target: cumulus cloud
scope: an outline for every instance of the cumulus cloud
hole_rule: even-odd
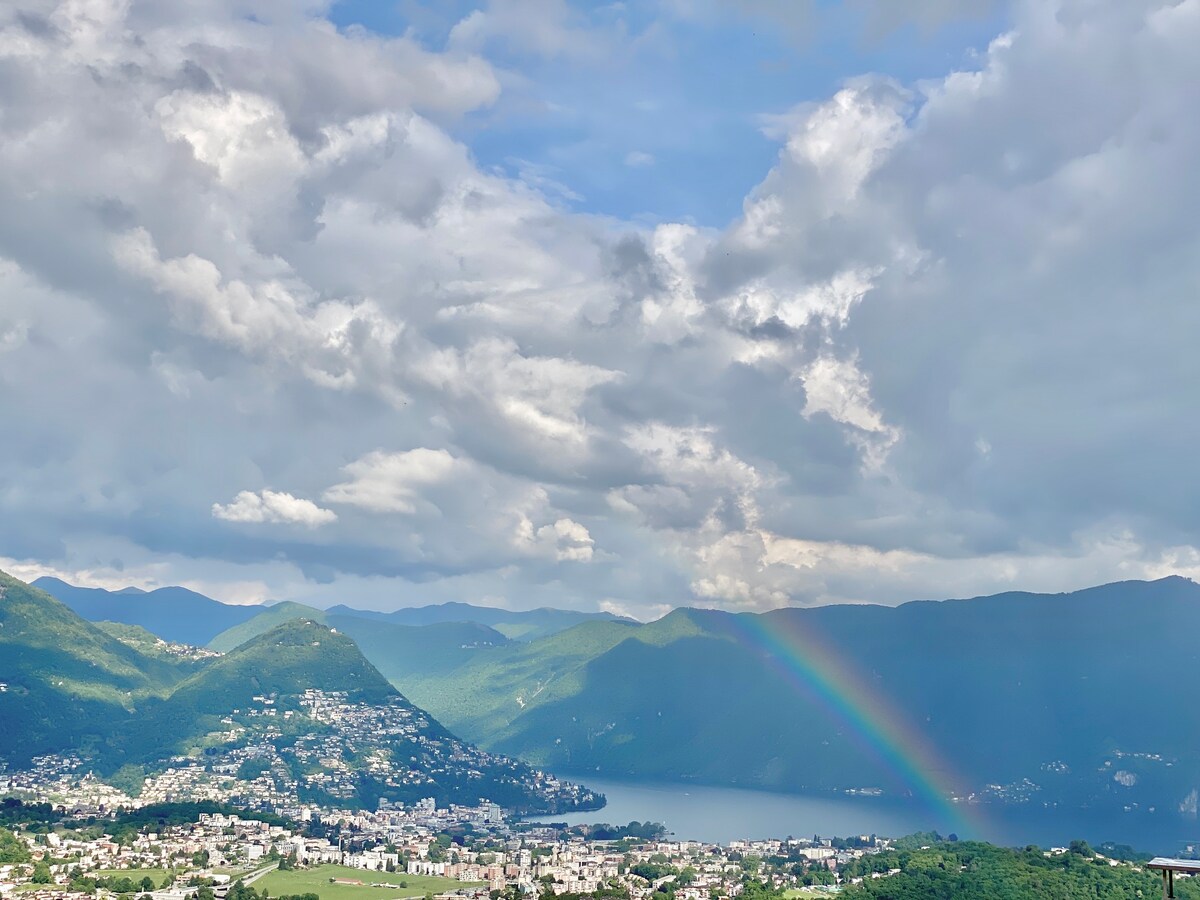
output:
[[[457,461],[445,450],[418,448],[410,451],[389,454],[377,450],[344,467],[349,480],[330,487],[323,495],[328,502],[349,504],[377,512],[413,513],[422,488],[443,481],[453,476]]]
[[[517,542],[537,552],[547,553],[559,561],[569,561],[586,562],[593,558],[594,542],[587,528],[579,523],[567,518],[563,518],[535,529],[532,522],[528,518],[522,517],[516,535]]]
[[[296,524],[312,528],[331,523],[338,519],[333,511],[321,508],[311,501],[295,497],[288,493],[263,490],[259,492],[240,491],[232,502],[226,505],[212,504],[212,516],[225,521],[241,523],[273,523]]]
[[[24,572],[50,571],[228,586],[230,595],[376,604],[454,599],[609,608],[650,615],[664,601],[737,607],[965,594],[1010,587],[1061,589],[1112,578],[1197,570],[1200,520],[1185,478],[1200,434],[1190,407],[1197,377],[1195,288],[1200,279],[1194,98],[1200,16],[1197,0],[1060,0],[1014,4],[1004,33],[957,69],[913,84],[865,73],[759,120],[779,153],[726,226],[619,220],[567,210],[541,174],[480,166],[469,144],[479,117],[537,61],[576,53],[598,29],[611,42],[621,10],[597,23],[561,4],[488,3],[465,15],[441,50],[328,23],[325,5],[191,0],[185,4],[25,1],[0,8],[0,413],[9,424],[0,456],[0,542]],[[798,30],[821,27],[806,5],[760,3],[755,16],[788,16]],[[968,11],[957,0],[913,4],[911,17],[934,24]],[[678,4],[675,14],[705,28],[705,4]],[[892,28],[882,4],[861,3],[863,18]],[[294,494],[244,488],[285,484]]]

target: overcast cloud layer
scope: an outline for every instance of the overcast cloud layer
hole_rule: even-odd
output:
[[[669,52],[671,21],[713,13],[705,4],[663,3],[661,33],[589,32],[560,6],[495,3],[464,18],[442,47],[330,25],[319,2],[19,2],[0,7],[0,553],[5,569],[109,586],[184,583],[240,603],[270,598],[387,607],[445,600],[610,609],[645,617],[682,603],[735,608],[967,595],[1014,588],[1063,590],[1120,578],[1200,573],[1200,492],[1197,487],[1200,187],[1200,1],[1036,0],[1011,9],[1012,29],[938,79],[916,84],[855,72],[835,94],[756,114],[780,151],[736,219],[721,226],[613,221],[563,202],[562,185],[480,169],[455,124],[521,91],[521,72],[488,57],[498,41],[531,56],[580,54],[600,79],[610,53]],[[909,13],[926,29],[964,4],[932,0]],[[894,28],[893,16],[875,11],[872,28]]]

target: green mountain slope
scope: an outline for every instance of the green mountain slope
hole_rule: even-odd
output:
[[[84,620],[50,595],[0,572],[0,682],[6,686],[0,694],[0,755],[14,765],[24,762],[34,755],[68,749],[86,750],[104,743],[133,713],[139,703],[154,696],[165,696],[183,673],[181,667],[169,661],[144,655]]]
[[[93,624],[100,630],[147,657],[159,660],[178,671],[177,679],[181,679],[192,673],[207,663],[216,654],[212,651],[186,645],[169,642],[139,626],[121,623],[100,621]]]
[[[257,616],[218,635],[209,645],[210,649],[226,652],[285,622],[305,619],[326,624],[354,640],[363,654],[384,676],[393,681],[420,673],[431,677],[465,664],[477,650],[508,644],[508,638],[488,626],[470,622],[442,622],[425,625],[402,625],[379,619],[372,619],[346,614],[332,614],[296,603],[282,602],[265,609]]]
[[[927,777],[944,785],[958,772],[962,788],[997,801],[1186,808],[1193,789],[1200,789],[1200,708],[1187,701],[1200,663],[1200,586],[1172,577],[1158,582],[1127,582],[1064,595],[1010,594],[972,600],[910,603],[899,607],[851,606],[780,610],[760,615],[681,610],[646,626],[587,625],[524,645],[483,651],[462,667],[434,679],[417,674],[398,679],[398,686],[457,732],[490,748],[563,770],[800,790],[878,787],[894,795],[922,789],[891,761],[936,746],[947,763]]]
[[[251,640],[178,684],[173,692],[159,703],[148,704],[130,726],[119,751],[105,758],[109,768],[130,763],[145,765],[170,756],[194,754],[214,745],[228,728],[222,721],[235,710],[247,710],[255,705],[254,697],[283,697],[281,709],[298,710],[300,697],[309,689],[346,693],[351,702],[380,703],[399,695],[364,658],[350,639],[330,632],[327,627],[305,620],[293,620]]]
[[[381,798],[408,803],[430,795],[442,803],[474,803],[483,798],[526,811],[561,811],[597,803],[589,793],[552,783],[523,763],[483,751],[455,737],[433,718],[406,700],[367,660],[350,637],[312,620],[291,620],[249,641],[180,683],[166,700],[149,705],[125,733],[124,757],[107,763],[151,767],[167,759],[191,758],[193,766],[219,771],[250,766],[262,787],[246,799],[272,797],[276,806],[308,800],[373,808]]]
[[[38,754],[56,754],[58,772],[93,772],[132,792],[148,791],[153,799],[204,799],[214,795],[245,805],[290,808],[309,799],[340,806],[374,806],[382,799],[405,802],[432,796],[440,803],[475,803],[484,798],[527,812],[560,812],[597,806],[600,801],[587,790],[552,779],[513,759],[484,752],[454,736],[428,714],[412,705],[368,662],[350,636],[308,619],[289,620],[219,657],[185,658],[144,630],[124,624],[92,625],[44,592],[0,574],[0,723],[0,763],[22,769]]]
[[[239,623],[213,637],[206,645],[213,650],[225,653],[286,622],[302,619],[318,622],[325,622],[325,611],[290,601],[285,601],[264,608],[247,621]]]
[[[419,674],[428,678],[435,678],[468,662],[479,652],[508,644],[508,638],[488,626],[467,622],[448,622],[417,626],[367,620],[352,616],[328,615],[326,620],[329,625],[353,639],[368,660],[392,683]]]
[[[588,665],[628,640],[660,647],[679,639],[706,633],[702,621],[711,615],[699,610],[678,610],[659,621],[644,625],[618,620],[586,622],[529,644],[514,644],[474,655],[465,665],[446,676],[438,672],[414,671],[395,680],[420,703],[429,702],[438,706],[443,717],[465,733],[477,734],[482,740],[495,741],[509,734],[515,722],[527,720],[537,709],[567,702],[584,691]],[[537,756],[545,748],[529,745],[521,752]]]

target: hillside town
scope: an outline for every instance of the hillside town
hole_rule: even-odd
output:
[[[237,708],[221,719],[219,740],[202,755],[174,756],[149,773],[129,792],[94,777],[88,760],[75,752],[36,756],[27,769],[7,771],[0,760],[0,792],[93,814],[118,807],[133,808],[150,804],[211,801],[298,817],[308,810],[331,806],[352,806],[373,805],[406,799],[413,801],[451,785],[469,797],[506,789],[539,798],[542,811],[598,808],[600,799],[588,789],[461,741],[443,730],[422,711],[398,697],[386,703],[373,704],[351,701],[344,692],[309,689],[284,708],[283,698],[273,694],[256,695],[247,708]]]

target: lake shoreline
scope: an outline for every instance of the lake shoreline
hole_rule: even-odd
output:
[[[554,773],[605,795],[607,803],[601,809],[564,814],[522,817],[522,821],[538,823],[597,824],[624,825],[631,821],[661,822],[677,839],[693,839],[711,843],[817,834],[827,837],[873,834],[895,837],[920,831],[957,832],[962,822],[948,821],[944,810],[931,809],[911,798],[858,796],[835,793],[789,793],[750,788],[645,779],[613,779],[563,770]],[[1005,846],[1065,846],[1075,838],[1097,845],[1109,840],[1156,854],[1179,853],[1191,845],[1200,846],[1200,822],[1168,812],[1156,813],[973,804],[972,819],[980,822],[978,829],[962,829],[959,838],[985,840]]]

